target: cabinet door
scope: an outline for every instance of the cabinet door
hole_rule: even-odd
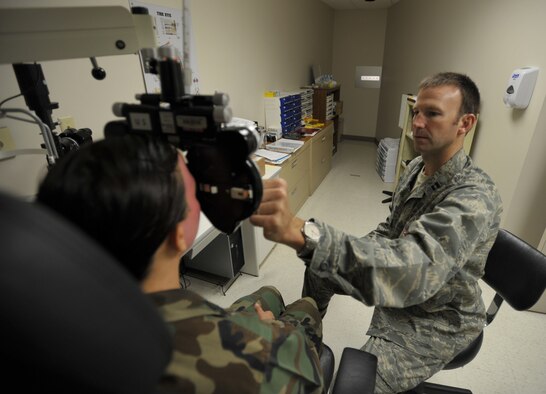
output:
[[[333,126],[330,124],[312,139],[311,150],[311,162],[309,182],[309,189],[311,195],[318,187],[331,168],[333,140]]]
[[[304,177],[298,182],[289,188],[289,202],[292,212],[297,213],[301,208],[307,199],[309,195],[308,190],[308,180]]]

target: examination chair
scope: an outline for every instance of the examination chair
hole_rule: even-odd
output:
[[[4,387],[13,387],[15,392],[129,393],[154,393],[158,381],[172,354],[172,341],[165,324],[148,298],[141,292],[137,283],[104,251],[76,228],[41,206],[21,201],[0,192],[0,315],[2,319],[2,383]]]
[[[546,287],[546,256],[508,231],[501,229],[493,246],[488,256],[483,279],[496,293],[486,313],[486,327],[493,321],[501,305],[505,301],[515,309],[521,311],[531,308],[541,297]],[[444,369],[453,369],[461,367],[470,362],[479,352],[483,340],[484,330],[480,335],[464,350],[445,366]],[[426,382],[405,393],[409,394],[473,394],[470,390]]]

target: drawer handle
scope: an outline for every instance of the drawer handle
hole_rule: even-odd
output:
[[[324,135],[321,140],[321,142],[323,142],[327,139],[326,138]]]
[[[297,189],[297,187],[295,188],[294,189],[291,193],[292,196],[296,193]]]
[[[293,161],[291,165],[291,167],[292,169],[296,167],[295,166],[298,164],[298,160],[297,159]]]

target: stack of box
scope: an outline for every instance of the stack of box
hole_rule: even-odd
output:
[[[264,97],[265,119],[266,127],[268,134],[276,133],[279,139],[283,135],[291,132],[300,127],[302,119],[301,100],[301,92],[293,93],[281,93],[275,97]]]
[[[326,97],[326,120],[332,120],[334,116],[335,108],[336,102],[335,104],[334,98],[334,94],[328,94]]]
[[[380,141],[377,151],[376,166],[376,170],[380,176],[383,182],[395,182],[396,166],[397,158],[400,139],[389,138],[385,138]]]
[[[313,89],[302,89],[300,95],[301,93],[301,104],[302,120],[306,118],[312,118],[313,116]]]

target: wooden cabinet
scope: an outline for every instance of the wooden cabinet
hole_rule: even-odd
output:
[[[317,119],[321,122],[333,121],[333,155],[337,150],[337,142],[339,139],[339,115],[341,114],[340,91],[341,93],[340,86],[336,86],[335,88],[313,88],[313,118]]]
[[[243,251],[244,255],[245,265],[241,268],[241,272],[255,276],[259,276],[259,268],[271,251],[275,245],[275,243],[266,239],[263,234],[263,228],[252,225],[248,219],[247,219],[242,222]],[[277,166],[265,165],[265,174],[261,176],[263,180],[277,178],[282,168]]]
[[[332,147],[334,143],[334,126],[332,122],[311,139],[311,144],[310,172],[309,181],[309,193],[312,194],[314,192],[331,169],[332,153]]]
[[[293,212],[297,212],[305,202],[309,194],[309,183],[308,179],[310,162],[310,149],[311,145],[308,141],[297,151],[291,155],[289,159],[282,164],[282,168],[278,177],[285,179],[288,184],[289,202],[290,207]]]
[[[403,108],[404,114],[400,114],[403,119],[403,129],[401,134],[396,166],[395,184],[393,190],[396,188],[396,185],[400,177],[403,173],[407,165],[411,160],[420,154],[414,150],[412,128],[412,120],[413,116],[412,114],[413,106],[415,103],[415,96],[407,96],[406,100],[406,104]],[[476,125],[467,133],[464,142],[464,149],[467,154],[470,154],[475,132]]]
[[[288,192],[289,204],[292,212],[297,213],[307,199],[309,195],[315,191],[331,169],[332,161],[332,151],[334,136],[334,126],[333,122],[326,122],[326,126],[314,136],[306,139],[303,146],[294,153],[281,165],[281,169],[278,176],[284,179],[288,184]]]

